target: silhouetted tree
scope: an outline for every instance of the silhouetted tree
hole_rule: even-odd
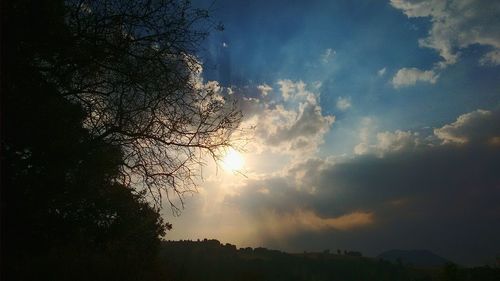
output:
[[[80,124],[84,115],[78,105],[73,105],[59,95],[50,84],[46,83],[35,73],[24,67],[21,74],[12,68],[5,101],[8,105],[4,127],[5,137],[2,141],[2,166],[4,170],[2,190],[2,229],[5,235],[2,247],[10,279],[16,276],[18,280],[27,280],[51,278],[58,280],[63,276],[85,279],[113,273],[114,278],[126,273],[124,277],[130,279],[138,274],[144,273],[149,266],[146,261],[154,259],[160,236],[164,235],[166,226],[157,211],[149,206],[140,194],[114,180],[119,172],[122,154],[120,147],[96,142]]]
[[[200,78],[201,64],[195,56],[201,42],[215,24],[208,20],[208,11],[192,8],[188,1],[168,0],[143,0],[133,1],[111,0],[67,0],[64,6],[65,29],[57,35],[62,49],[57,55],[37,57],[36,66],[58,89],[68,99],[83,106],[85,114],[84,124],[94,139],[121,147],[123,154],[120,172],[122,183],[146,189],[158,205],[164,195],[175,212],[179,211],[184,193],[194,191],[201,167],[207,155],[217,160],[230,145],[230,137],[239,125],[241,115],[234,102],[222,96],[216,83],[203,84]]]
[[[2,2],[2,114],[1,154],[2,180],[1,200],[2,216],[2,280],[142,280],[159,279],[155,274],[156,255],[161,237],[170,226],[161,219],[157,209],[146,201],[147,190],[157,198],[161,188],[167,189],[180,196],[192,187],[195,165],[202,160],[199,150],[205,150],[217,158],[219,150],[229,145],[229,135],[239,121],[239,112],[220,96],[215,85],[204,87],[196,77],[199,64],[190,53],[205,33],[196,31],[198,21],[207,17],[203,12],[191,8],[185,1],[77,1],[19,0]],[[145,189],[134,189],[140,182]]]

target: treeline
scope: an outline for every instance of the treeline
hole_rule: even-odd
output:
[[[161,235],[165,234],[166,226],[156,210],[148,204],[143,195],[117,179],[122,161],[123,152],[120,147],[95,138],[83,124],[88,115],[82,105],[70,101],[63,96],[56,77],[44,75],[41,63],[57,59],[69,59],[73,42],[71,32],[65,24],[64,3],[57,1],[2,1],[2,133],[1,153],[2,179],[2,246],[2,280],[155,280],[159,272],[154,268]]]
[[[158,130],[171,136],[168,125],[154,127],[159,117],[163,122],[174,121],[160,112],[169,112],[183,120],[188,120],[178,110],[188,106],[179,96],[188,99],[195,90],[187,83],[191,73],[184,67],[195,65],[185,59],[190,55],[188,47],[176,45],[175,37],[187,44],[196,44],[203,34],[191,37],[196,31],[188,28],[206,15],[196,12],[186,1],[56,0],[8,0],[1,2],[1,164],[1,280],[169,280],[160,266],[158,257],[161,238],[171,226],[163,221],[157,207],[159,203],[154,188],[176,187],[154,172],[161,168],[167,173],[167,168],[177,163],[163,156],[168,146],[158,147],[148,136],[167,142],[166,137],[153,134]],[[186,178],[173,172],[167,175],[181,184]],[[167,57],[167,46],[183,52]],[[185,132],[182,127],[192,125],[178,122],[174,130]],[[176,22],[175,30],[164,22]],[[164,105],[169,102],[171,111],[166,111]],[[177,165],[175,171],[187,171]],[[210,110],[219,109],[214,103]]]
[[[417,268],[374,258],[334,254],[326,251],[316,253],[310,252],[291,254],[259,247],[255,248],[243,248],[237,249],[236,245],[223,244],[216,240],[208,240],[194,241],[162,241],[161,254],[162,265],[172,279],[180,281],[187,280],[293,280],[299,281],[320,280],[340,280],[347,281],[351,280],[422,281],[487,281],[500,280],[500,269],[488,267],[464,268],[453,264],[449,264],[443,267],[425,268]]]

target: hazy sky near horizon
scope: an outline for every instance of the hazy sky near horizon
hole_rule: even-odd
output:
[[[241,170],[244,176],[208,166],[198,194],[188,198],[182,216],[168,219],[175,227],[167,235],[167,239],[214,238],[241,246],[262,246],[289,251],[351,249],[373,256],[390,249],[427,249],[459,263],[478,264],[492,260],[500,251],[500,1],[478,0],[456,0],[252,1],[193,1],[196,6],[210,8],[214,19],[224,23],[225,31],[213,33],[207,40],[201,53],[204,80],[219,82],[221,93],[239,98],[245,116],[242,126],[256,126],[242,154],[245,162]]]

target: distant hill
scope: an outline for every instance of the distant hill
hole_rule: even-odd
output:
[[[359,252],[347,251],[343,254],[331,253],[327,250],[320,252],[308,252],[292,254],[260,247],[256,248],[238,248],[234,245],[221,243],[216,240],[204,240],[200,241],[163,241],[161,254],[165,269],[171,280],[182,281],[209,281],[213,280],[222,281],[228,280],[251,281],[307,281],[312,280],[341,281],[376,280],[392,281],[409,280],[417,279],[414,273],[406,270],[398,265],[376,259],[364,257]],[[426,277],[419,273],[417,277]]]
[[[164,241],[161,246],[160,259],[165,278],[157,280],[190,281],[301,281],[357,281],[362,280],[395,281],[407,280],[430,281],[455,280],[466,281],[500,281],[500,268],[487,267],[465,268],[450,264],[445,266],[421,267],[408,266],[409,263],[421,265],[437,264],[442,265],[446,260],[428,251],[402,251],[394,250],[382,254],[380,258],[363,257],[360,252],[352,251],[331,251],[327,249],[321,252],[288,253],[260,247],[256,248],[239,248],[234,245],[221,243],[217,240],[204,239],[196,241]],[[404,262],[402,264],[396,261],[398,257]]]
[[[427,250],[389,250],[379,255],[378,258],[396,263],[402,262],[405,265],[410,265],[424,267],[429,267],[442,266],[450,262],[450,261],[431,252]]]

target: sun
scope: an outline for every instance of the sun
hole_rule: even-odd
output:
[[[222,167],[227,171],[236,172],[240,171],[243,167],[244,163],[244,160],[241,154],[235,150],[231,148],[227,153],[223,159],[222,162]]]

